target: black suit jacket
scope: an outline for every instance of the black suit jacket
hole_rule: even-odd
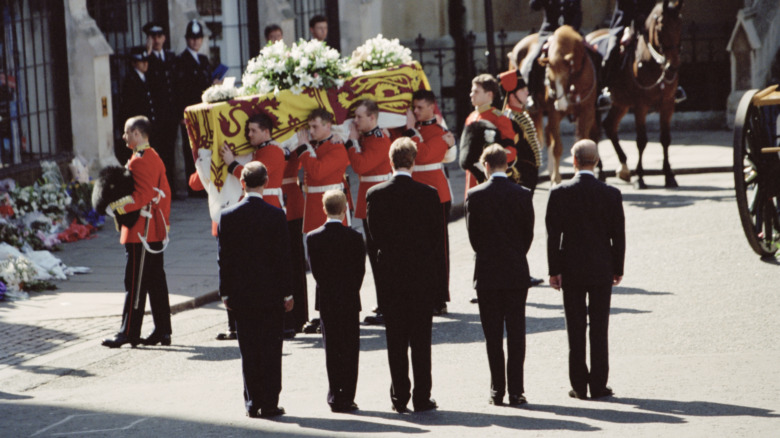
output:
[[[480,290],[497,290],[526,288],[530,286],[529,269],[526,256],[533,239],[534,215],[531,190],[514,183],[505,177],[493,177],[489,180],[469,190],[465,204],[467,229],[471,245],[475,252],[474,287]]]
[[[290,247],[286,216],[284,211],[269,204],[257,197],[246,197],[240,202],[222,212],[218,230],[219,258],[220,295],[228,297],[227,305],[241,315],[249,315],[261,311],[282,311],[285,296],[292,294]]]
[[[145,75],[146,81],[142,80],[135,69],[131,68],[127,74],[123,83],[122,92],[122,105],[121,110],[124,120],[134,116],[141,115],[146,116],[153,124],[156,119],[155,103],[154,102],[149,82],[149,75]]]
[[[432,308],[435,293],[448,285],[442,283],[446,277],[446,263],[444,247],[445,237],[444,216],[436,189],[412,180],[410,176],[396,175],[390,180],[372,187],[367,191],[367,231],[377,250],[377,281],[379,306],[383,309],[398,309],[410,305]]]
[[[149,68],[147,74],[152,95],[155,104],[157,115],[160,120],[173,121],[177,122],[181,119],[180,115],[176,113],[176,102],[174,102],[175,91],[174,88],[175,78],[176,56],[173,52],[164,50],[165,61],[159,59],[153,51],[149,56]]]
[[[547,247],[549,270],[551,276],[561,274],[563,284],[597,285],[611,284],[614,275],[623,275],[625,248],[625,222],[620,191],[597,180],[593,175],[578,173],[574,178],[553,188],[550,192],[546,216],[546,222],[548,237]]]
[[[190,105],[197,104],[202,102],[201,95],[212,83],[211,75],[212,71],[208,58],[202,54],[198,54],[198,62],[196,62],[189,50],[185,49],[177,58],[176,69],[176,81],[174,85],[177,101],[177,114],[181,119],[185,107]]]
[[[360,290],[365,272],[365,249],[363,239],[360,233],[339,223],[331,222],[323,225],[307,235],[307,248],[310,267],[317,284],[315,309],[325,312],[339,311],[356,312],[361,311],[360,296]]]

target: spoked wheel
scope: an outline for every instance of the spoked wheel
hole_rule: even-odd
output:
[[[761,117],[761,109],[753,104],[753,98],[759,90],[751,90],[742,97],[736,115],[734,135],[734,172],[736,197],[740,218],[747,240],[754,251],[762,257],[773,256],[780,247],[780,222],[777,184],[780,177],[780,160],[777,153],[761,153],[761,148],[770,146]]]

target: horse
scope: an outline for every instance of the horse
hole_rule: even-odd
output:
[[[576,120],[575,135],[577,139],[589,138],[597,142],[600,135],[596,109],[597,88],[596,66],[588,53],[582,36],[570,26],[565,25],[558,28],[550,38],[547,54],[537,61],[545,67],[547,87],[533,96],[537,109],[530,114],[537,130],[548,150],[548,168],[551,182],[558,184],[562,180],[559,169],[563,148],[560,132],[560,121],[567,114]],[[526,56],[531,45],[538,43],[538,34],[532,34],[524,38],[515,46],[510,54],[510,67],[517,67]],[[542,137],[542,116],[547,113],[547,123]]]
[[[630,175],[626,163],[626,157],[619,143],[617,131],[621,120],[632,107],[634,111],[639,155],[636,171],[638,179],[636,184],[639,189],[647,188],[643,178],[642,155],[647,144],[646,117],[650,109],[657,109],[660,114],[661,142],[663,149],[663,168],[666,188],[673,188],[678,186],[671,168],[668,157],[668,149],[671,142],[670,123],[674,111],[675,97],[679,79],[678,72],[680,64],[680,41],[682,26],[680,11],[683,1],[664,1],[656,5],[649,15],[644,26],[645,33],[637,37],[635,52],[623,54],[634,59],[621,60],[623,67],[615,76],[613,83],[609,85],[613,103],[603,123],[604,130],[614,146],[622,167],[618,175],[626,181],[630,181]],[[599,36],[604,37],[605,31],[594,31],[586,37],[586,41],[593,44]]]

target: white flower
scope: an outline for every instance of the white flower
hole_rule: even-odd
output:
[[[379,70],[412,62],[411,50],[401,45],[398,39],[388,40],[383,37],[381,33],[374,38],[367,40],[365,44],[359,47],[353,51],[350,61],[350,66],[364,70]]]

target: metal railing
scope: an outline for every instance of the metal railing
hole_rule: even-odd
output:
[[[0,3],[0,12],[2,19],[0,26],[0,176],[13,173],[14,169],[27,168],[43,159],[53,158],[64,152],[72,152],[70,120],[68,108],[69,91],[67,69],[64,14],[62,2],[34,2],[18,0],[7,0]]]

